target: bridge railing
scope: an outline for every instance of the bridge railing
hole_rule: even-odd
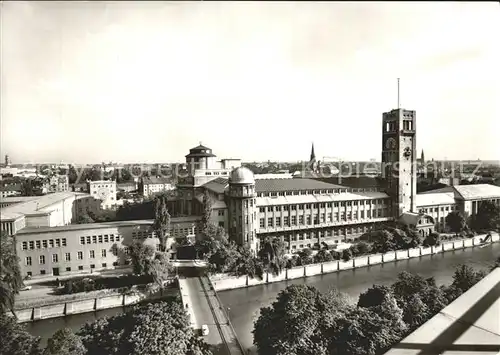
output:
[[[222,311],[224,315],[227,320],[229,326],[234,336],[236,343],[242,354],[247,355],[246,351],[240,342],[237,336],[237,334],[230,320],[229,314],[227,312],[223,304],[214,288],[212,283],[209,277],[204,277],[207,281],[208,279],[208,284],[211,290],[213,291],[216,298],[219,304],[221,305]]]

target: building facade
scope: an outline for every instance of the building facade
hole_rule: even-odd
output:
[[[128,265],[128,247],[135,240],[141,240],[159,250],[159,241],[152,230],[153,220],[149,220],[112,222],[72,225],[48,228],[24,228],[16,233],[16,250],[20,259],[21,275],[35,277],[69,275],[77,273],[89,273],[93,271],[109,269]],[[194,236],[198,233],[198,217],[185,217],[183,218],[172,218],[170,231],[166,232],[172,237],[167,239],[167,250],[174,253],[173,245],[176,238]]]
[[[99,181],[88,181],[88,190],[91,196],[96,199],[101,200],[101,207],[104,209],[115,209],[117,202],[117,188],[116,181],[101,180]]]
[[[150,197],[155,195],[159,193],[173,190],[176,187],[172,183],[171,179],[164,177],[155,176],[153,177],[142,177],[138,187],[140,191],[144,197]]]

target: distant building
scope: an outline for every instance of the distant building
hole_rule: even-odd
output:
[[[104,209],[113,209],[116,207],[117,195],[117,186],[116,181],[99,180],[101,181],[88,181],[88,190],[91,196],[96,199],[101,200],[101,207]]]
[[[3,198],[13,196],[20,196],[22,193],[22,188],[20,183],[11,183],[13,184],[8,184],[0,186],[0,197]]]
[[[54,175],[48,178],[47,178],[44,184],[44,192],[47,193],[61,192],[65,192],[69,191],[69,179],[67,175]]]
[[[145,197],[149,197],[161,192],[169,191],[175,188],[172,183],[170,178],[156,176],[152,177],[142,177],[139,186],[139,190],[141,194]]]
[[[125,182],[121,183],[117,183],[117,189],[126,192],[134,192],[138,190],[138,184],[135,182]]]
[[[15,234],[21,229],[27,227],[35,228],[63,226],[75,222],[79,215],[84,213],[90,209],[95,211],[96,208],[94,200],[90,195],[65,192],[59,192],[41,196],[17,197],[8,197],[0,199],[1,207],[1,230],[11,234]]]

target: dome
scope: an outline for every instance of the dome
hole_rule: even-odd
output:
[[[245,167],[239,167],[235,169],[231,172],[229,183],[233,184],[255,184],[255,181],[253,172],[249,169]]]

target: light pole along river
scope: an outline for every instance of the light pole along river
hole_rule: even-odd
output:
[[[496,258],[500,256],[500,242],[484,247],[470,248],[431,255],[379,265],[293,280],[219,292],[219,296],[224,306],[230,308],[229,314],[233,325],[243,346],[247,349],[253,348],[253,324],[259,315],[260,308],[271,304],[276,298],[278,293],[289,285],[294,284],[304,284],[313,286],[324,292],[335,287],[351,296],[355,300],[363,292],[374,284],[391,284],[397,277],[398,273],[404,270],[418,274],[426,278],[433,276],[438,284],[450,284],[456,265],[465,264],[478,269],[489,269]],[[27,324],[28,329],[31,333],[42,337],[43,344],[57,329],[68,327],[76,331],[86,322],[108,315],[113,315],[123,312],[122,307],[93,313],[89,313],[60,318],[43,320]]]

